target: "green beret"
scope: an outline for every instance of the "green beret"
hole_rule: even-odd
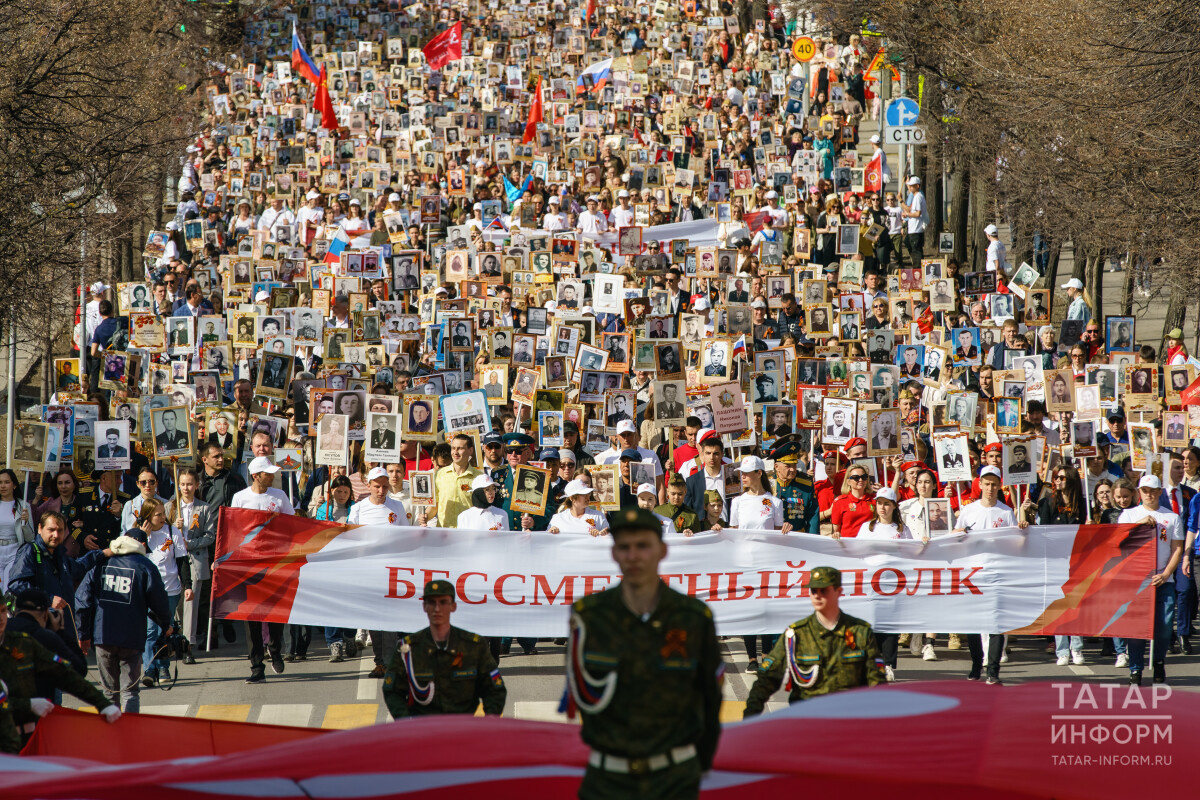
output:
[[[422,600],[428,599],[439,596],[444,596],[455,597],[455,591],[453,586],[449,581],[443,580],[432,580],[425,583]]]
[[[817,589],[829,587],[836,587],[840,588],[842,585],[842,577],[840,571],[831,567],[816,567],[811,570],[809,579],[806,588],[810,589]]]
[[[609,515],[610,534],[614,535],[625,530],[650,530],[654,532],[661,538],[663,525],[657,516],[651,511],[639,507],[619,510]]]

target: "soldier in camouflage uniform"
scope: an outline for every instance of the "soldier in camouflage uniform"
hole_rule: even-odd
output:
[[[615,587],[585,597],[574,603],[568,643],[568,686],[572,703],[582,714],[582,738],[591,750],[579,798],[697,798],[702,773],[711,769],[717,746],[723,670],[711,611],[704,603],[668,588],[658,576],[658,566],[667,551],[658,517],[644,508],[620,510],[609,517],[613,555],[624,577]]]
[[[437,580],[426,583],[422,599],[431,626],[404,637],[385,673],[383,688],[385,702],[393,718],[439,714],[473,714],[482,700],[485,714],[498,716],[503,712],[507,691],[486,639],[475,634],[450,626],[449,617],[456,608],[454,588],[450,581]]]
[[[39,677],[46,679],[57,688],[93,705],[111,723],[121,716],[121,712],[106,695],[82,676],[66,661],[27,634],[7,630],[8,608],[0,604],[0,689],[7,697],[0,701],[0,750],[16,753],[32,733],[38,719],[52,709],[52,702],[38,696],[37,681]],[[15,750],[11,750],[13,733],[19,734]],[[9,717],[16,730],[9,731],[5,721]]]
[[[815,613],[791,625],[777,641],[769,655],[762,660],[755,683],[750,692],[744,712],[746,718],[760,714],[766,702],[779,688],[786,676],[790,687],[789,703],[851,688],[876,685],[885,682],[885,668],[871,628],[865,621],[840,612],[839,601],[842,589],[841,572],[828,566],[812,569],[807,586]]]
[[[676,530],[680,533],[687,531],[694,533],[699,531],[700,520],[694,511],[685,504],[686,492],[686,482],[676,473],[668,482],[666,491],[668,502],[655,508],[654,512],[672,521]]]

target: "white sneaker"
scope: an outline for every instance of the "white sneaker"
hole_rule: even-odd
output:
[[[922,659],[925,661],[937,661],[938,659],[933,646],[931,643],[925,643],[922,648]]]
[[[1008,663],[1009,659],[1008,653],[1006,649],[1002,650],[1002,654],[1000,659],[1000,663]]]
[[[1071,656],[1072,662],[1075,665],[1084,665],[1084,655],[1080,652],[1073,652]]]
[[[1115,667],[1118,668],[1128,668],[1128,658],[1127,654],[1119,654],[1116,656]]]
[[[1069,661],[1068,656],[1059,656],[1056,661],[1057,666],[1064,666],[1068,665]]]
[[[885,666],[885,673],[887,682],[894,682],[895,678],[894,671],[891,666]]]

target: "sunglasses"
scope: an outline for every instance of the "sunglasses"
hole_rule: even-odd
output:
[[[847,480],[858,482],[856,481],[865,481],[868,477],[865,475],[855,475],[853,476],[847,476]]]

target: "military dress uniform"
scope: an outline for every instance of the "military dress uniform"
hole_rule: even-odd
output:
[[[442,714],[473,714],[482,700],[485,715],[500,715],[504,709],[507,691],[487,639],[451,625],[447,641],[439,645],[428,627],[403,638],[385,672],[383,687],[384,700],[393,718]],[[423,597],[454,596],[453,585],[445,580],[427,582]]]
[[[842,612],[833,630],[826,629],[817,618],[815,613],[790,625],[760,664],[757,677],[747,700],[743,717],[751,717],[761,713],[767,701],[787,679],[789,689],[789,703],[852,688],[886,683],[884,662],[877,647],[873,631],[867,622]],[[810,574],[809,589],[841,585],[841,573],[831,567],[816,567]]]
[[[90,535],[94,535],[100,548],[105,548],[115,538],[124,532],[121,527],[120,513],[114,516],[102,502],[100,486],[95,486],[92,490],[81,495],[74,504],[79,508],[78,517],[83,524],[81,528],[71,528],[71,534],[78,542],[80,551],[84,551],[83,540]],[[120,490],[108,496],[110,505],[114,496],[122,508],[132,497]]]
[[[525,512],[515,511],[511,509],[511,499],[514,492],[514,471],[510,465],[506,464],[498,470],[493,471],[492,476],[497,485],[498,491],[493,504],[508,513],[510,530],[522,531],[522,518]],[[507,448],[532,447],[536,440],[524,433],[509,433],[502,437]],[[548,500],[547,507],[542,515],[529,515],[534,519],[533,530],[545,531],[549,526],[549,520],[555,511]]]
[[[5,685],[15,724],[20,732],[26,735],[31,734],[38,719],[31,707],[30,699],[39,696],[37,689],[37,677],[47,679],[57,688],[95,706],[98,711],[112,705],[110,699],[78,672],[66,661],[28,635],[7,630],[0,645],[0,677]]]
[[[567,662],[569,696],[582,716],[582,739],[591,749],[579,798],[664,798],[697,797],[701,773],[711,769],[720,732],[719,717],[723,671],[711,610],[702,602],[660,584],[658,605],[646,618],[635,614],[623,603],[620,585],[585,597],[573,604]],[[652,513],[641,508],[615,512],[609,520],[614,533],[628,527],[661,531],[661,523]]]
[[[782,503],[784,522],[791,524],[794,530],[816,534],[820,534],[819,507],[812,478],[805,472],[798,471],[793,480],[785,484],[776,477],[775,481],[776,495]],[[768,456],[776,461],[795,466],[799,464],[799,447],[795,441],[789,440],[775,447]]]

